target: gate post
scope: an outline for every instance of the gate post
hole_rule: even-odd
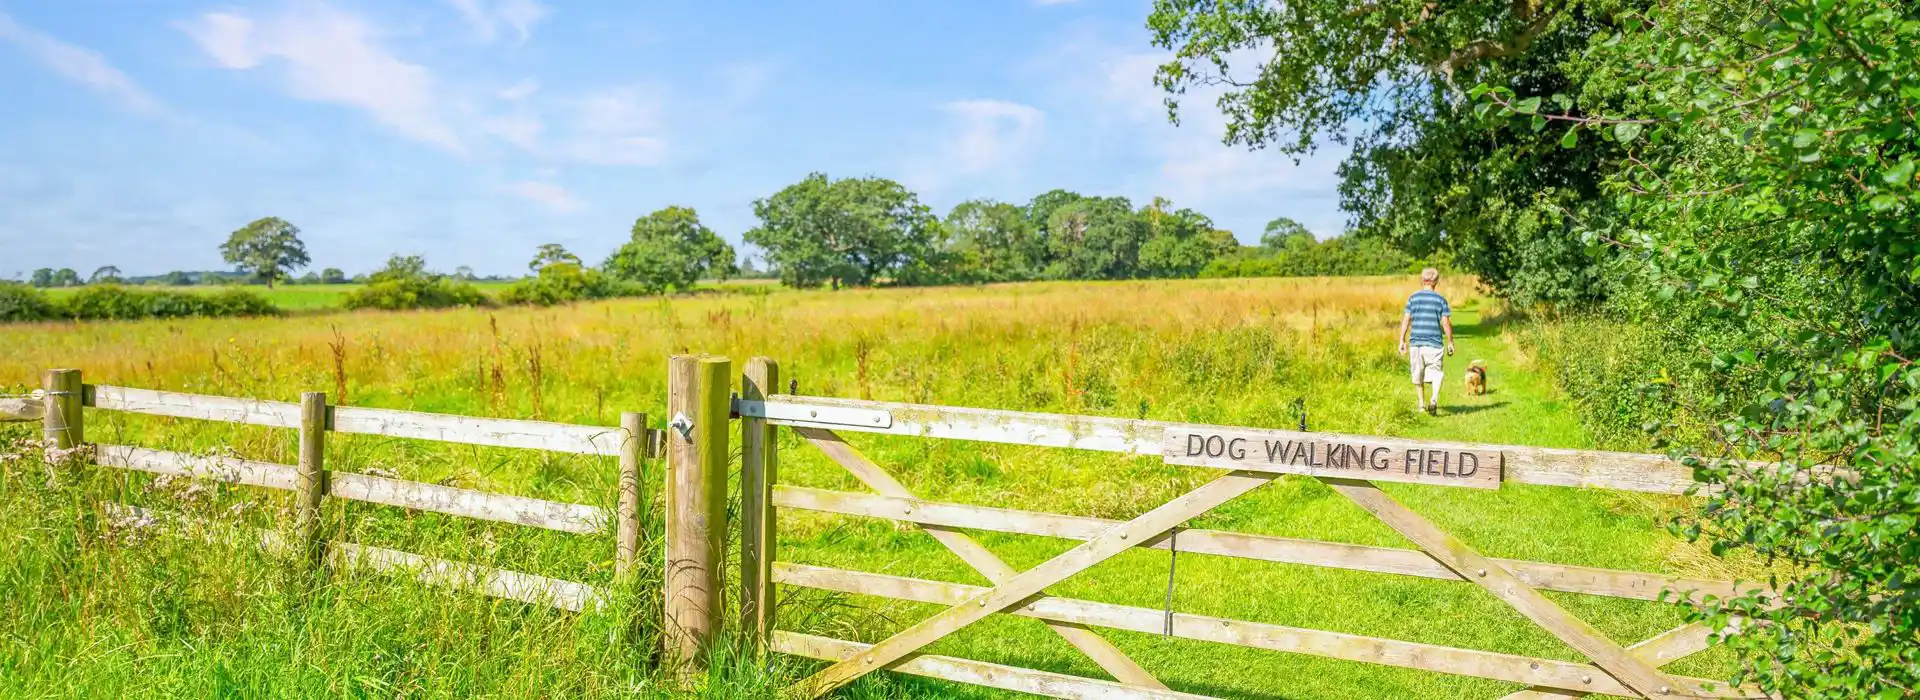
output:
[[[621,416],[622,440],[619,452],[615,571],[616,577],[625,578],[632,574],[638,562],[641,533],[641,464],[647,453],[647,417],[645,413],[623,412]]]
[[[85,444],[84,427],[83,396],[84,386],[80,369],[52,369],[46,371],[43,380],[43,388],[45,392],[45,413],[43,417],[43,436],[46,447],[65,450]]]
[[[670,663],[681,663],[689,674],[703,670],[702,652],[710,645],[721,624],[723,587],[721,581],[727,525],[726,517],[727,465],[729,451],[731,362],[725,357],[678,355],[670,359],[668,409],[669,420],[667,460],[664,591],[664,652]]]
[[[775,601],[771,570],[775,555],[776,530],[772,491],[777,479],[777,428],[758,418],[743,417],[741,421],[742,460],[741,481],[741,601],[742,631],[749,650],[756,655],[763,653],[774,626]],[[741,396],[743,400],[762,401],[779,389],[778,364],[767,357],[753,357],[748,362],[742,377]]]
[[[324,444],[328,423],[327,395],[322,392],[304,392],[301,396],[301,422],[299,428],[299,460],[296,473],[295,524],[296,539],[300,560],[311,572],[321,565],[325,553],[321,537],[321,506],[328,489]]]

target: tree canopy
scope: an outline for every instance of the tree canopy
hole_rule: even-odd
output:
[[[866,286],[883,279],[902,280],[924,271],[926,261],[933,254],[938,221],[917,196],[895,181],[878,177],[834,179],[816,172],[767,198],[754,201],[753,209],[761,224],[745,233],[744,239],[764,250],[767,261],[778,270],[783,283],[804,288],[828,283],[836,289],[843,284]]]
[[[300,229],[277,217],[266,217],[255,221],[233,232],[221,248],[224,260],[240,269],[262,278],[270,289],[276,281],[291,272],[307,265],[310,261],[303,242],[299,238]]]
[[[629,241],[618,248],[603,265],[603,269],[615,278],[633,283],[644,293],[657,294],[670,290],[689,291],[704,277],[727,278],[738,272],[734,249],[710,229],[701,223],[694,209],[671,206],[637,219],[632,227]]]

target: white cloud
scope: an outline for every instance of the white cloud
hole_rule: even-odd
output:
[[[540,87],[540,82],[532,78],[527,78],[515,84],[498,90],[494,95],[499,99],[509,101],[521,101],[533,95]]]
[[[263,19],[234,12],[212,12],[180,26],[217,64],[232,70],[251,70],[274,60],[284,64],[285,88],[296,98],[351,106],[363,110],[377,121],[410,138],[462,153],[465,145],[444,116],[431,70],[393,55],[377,41],[375,29],[359,17],[318,2],[300,5]]]
[[[561,186],[549,182],[528,180],[509,183],[502,189],[507,193],[544,206],[552,211],[560,213],[575,213],[584,209],[584,205],[576,198]]]
[[[44,66],[68,79],[98,91],[137,111],[150,114],[160,114],[165,111],[160,103],[97,52],[58,40],[20,24],[4,13],[0,13],[0,40],[14,45]]]
[[[976,174],[1010,166],[1024,159],[1039,139],[1044,127],[1044,114],[1034,107],[1000,100],[975,99],[950,102],[942,107],[957,121],[958,131],[949,147],[948,162],[963,174]]]
[[[486,0],[446,0],[474,30],[482,41],[491,41],[496,38],[502,24],[517,35],[519,42],[526,42],[530,37],[533,26],[551,14],[551,9],[535,0],[500,0],[489,6]]]
[[[534,152],[540,149],[541,136],[544,130],[544,124],[540,119],[526,115],[517,114],[486,118],[480,121],[480,129],[484,132],[528,152]]]

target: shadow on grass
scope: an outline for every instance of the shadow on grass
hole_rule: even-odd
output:
[[[1509,404],[1505,401],[1498,401],[1493,403],[1474,405],[1465,405],[1443,406],[1440,411],[1441,416],[1462,415],[1501,408]]]

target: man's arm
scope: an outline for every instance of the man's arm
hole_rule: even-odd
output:
[[[1446,347],[1446,352],[1450,355],[1454,352],[1453,329],[1450,314],[1441,316],[1441,324],[1444,332]]]
[[[1397,336],[1399,353],[1406,354],[1408,347],[1408,335],[1410,330],[1411,320],[1411,312],[1404,312],[1401,325]]]

